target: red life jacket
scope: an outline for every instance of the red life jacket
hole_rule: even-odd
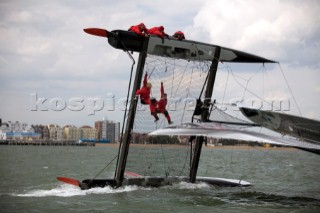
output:
[[[158,101],[155,99],[151,100],[150,101],[150,105],[149,103],[150,109],[150,111],[151,113],[156,112],[157,107],[158,105]]]
[[[149,104],[150,102],[150,89],[145,86],[143,87],[139,90],[137,90],[136,95],[140,95],[140,98],[142,102],[145,102],[142,104]]]
[[[164,33],[164,27],[162,26],[158,27],[154,27],[148,30],[148,34],[153,35],[159,36],[161,38],[165,38],[163,37],[167,34]]]
[[[150,104],[150,92],[151,92],[149,88],[147,86],[147,74],[145,74],[143,83],[143,87],[140,89],[136,91],[136,95],[140,95],[140,97],[142,104]]]
[[[158,103],[157,110],[162,113],[166,108],[167,103],[167,99],[161,98]]]
[[[162,81],[161,84],[161,89],[160,87],[161,98],[158,103],[157,110],[162,113],[166,108],[167,103],[167,99],[166,98],[162,98],[164,94],[164,87]]]
[[[140,24],[135,26],[131,26],[128,31],[130,31],[142,36],[144,36],[146,32],[147,34],[148,32],[148,31],[144,24],[142,23]],[[144,28],[142,31],[140,28],[142,25]]]

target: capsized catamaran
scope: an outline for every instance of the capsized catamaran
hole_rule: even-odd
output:
[[[128,98],[129,106],[128,115],[124,115],[125,130],[120,143],[115,176],[107,179],[88,179],[80,181],[71,178],[59,177],[57,179],[84,189],[109,186],[116,187],[127,185],[152,186],[156,187],[182,181],[194,183],[200,181],[213,185],[236,186],[247,186],[251,183],[241,180],[197,176],[202,145],[208,136],[249,140],[299,147],[310,146],[301,142],[300,145],[290,145],[287,139],[279,140],[274,137],[251,131],[255,124],[234,119],[228,122],[213,122],[209,119],[212,94],[219,62],[238,63],[277,63],[265,58],[244,52],[220,46],[189,40],[179,40],[172,38],[161,39],[155,36],[142,37],[128,31],[120,30],[109,31],[96,28],[83,29],[86,33],[107,38],[110,45],[115,48],[126,51],[133,60],[130,52],[139,52],[139,57],[134,80],[131,90],[131,78],[130,79],[128,95],[130,90],[132,98]],[[190,164],[186,175],[172,175],[166,170],[165,175],[144,175],[128,172],[127,164],[130,144],[133,138],[133,130],[142,133],[151,133],[151,135],[181,135],[190,136],[190,141],[195,138],[195,144],[190,155]],[[187,99],[193,95],[198,97],[201,107],[197,105],[191,110],[186,110],[186,104],[179,106],[171,116],[175,118],[175,124],[161,130],[157,124],[155,129],[150,128],[155,125],[150,119],[140,122],[144,115],[150,116],[148,112],[140,112],[136,92],[141,85],[143,74],[149,72],[158,84],[163,81],[167,81],[166,85],[170,85],[168,89],[172,99],[183,96]],[[195,116],[199,117],[197,123],[190,123]],[[186,62],[182,67],[176,69],[176,64]],[[152,65],[159,61],[166,66]],[[245,129],[240,129],[236,126],[248,127]],[[141,123],[145,126],[138,127]]]

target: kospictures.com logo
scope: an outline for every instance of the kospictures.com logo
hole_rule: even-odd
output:
[[[96,97],[90,97],[86,98],[78,97],[74,97],[66,99],[57,97],[53,98],[49,98],[39,97],[37,93],[30,93],[30,111],[62,111],[66,110],[73,111],[86,111],[88,115],[93,115],[97,112],[104,110],[109,111],[124,111],[126,107],[127,99],[123,98],[116,99],[114,93],[107,93],[106,98]],[[211,103],[215,102],[218,104],[214,105],[220,110],[225,111],[232,107],[232,110],[237,111],[239,110],[235,106],[243,106],[252,107],[256,109],[261,109],[273,111],[290,111],[290,101],[282,99],[264,101],[259,99],[252,98],[245,101],[242,99],[237,98],[233,98],[228,101],[223,103],[219,103],[220,101],[210,100]],[[168,99],[166,107],[168,111],[175,111],[183,109],[183,110],[192,111],[194,110],[197,103],[197,98],[193,98],[176,98]],[[138,111],[142,111],[149,110],[148,106],[139,104],[137,108]]]

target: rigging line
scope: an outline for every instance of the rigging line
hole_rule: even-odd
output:
[[[247,80],[246,85],[246,87],[244,89],[243,96],[242,94],[241,103],[243,101],[247,91],[248,91],[248,87],[250,80]],[[238,118],[240,111],[240,109],[237,113],[236,118]]]
[[[302,114],[295,98],[292,91],[290,86],[285,75],[283,70],[279,62],[278,64],[279,66],[282,74],[285,80],[287,85],[292,97],[293,98],[299,112],[300,116],[302,116]]]
[[[89,186],[91,184],[94,179],[96,179],[96,177],[98,177],[111,163],[119,156],[117,155],[102,169],[97,175],[96,175],[92,178],[88,184]]]
[[[207,75],[204,83],[201,91],[199,97],[200,100],[203,93],[205,86],[206,85],[210,74],[210,67],[206,67],[209,68],[207,71]],[[219,63],[219,59],[218,59],[214,57],[213,56],[213,60],[217,60]]]
[[[187,70],[188,62],[185,67],[179,82],[175,91],[173,95],[173,89],[174,91],[173,87],[174,75],[174,68],[173,70],[172,86],[171,92],[169,105],[171,105],[171,104],[173,100],[172,96],[174,96],[175,97],[180,87],[182,81]],[[175,59],[174,61],[174,66],[175,68]]]
[[[151,76],[153,73],[155,69],[155,67],[153,67],[153,68],[149,75],[148,76],[148,81],[151,77]],[[147,71],[146,72],[147,74]]]
[[[165,67],[165,72],[167,72],[168,65],[167,64],[167,59],[165,58],[164,62],[166,69]]]
[[[192,67],[192,70],[191,75],[188,87],[186,89],[186,98],[184,106],[183,113],[181,119],[181,123],[182,123],[185,113],[186,109],[185,111],[187,103],[187,98],[190,97],[190,88],[193,77],[193,71],[194,71]]]
[[[253,72],[253,73],[248,79],[248,81],[251,81],[255,75],[256,75],[260,72],[258,68],[257,70]],[[264,64],[261,66],[264,67]]]
[[[174,86],[174,82],[175,70],[176,66],[175,65],[175,58],[174,61],[172,72],[171,87],[170,95],[170,99],[169,106],[171,104],[173,91]]]
[[[201,91],[199,95],[199,98],[198,99],[200,100],[204,90],[205,86],[207,83],[209,76],[210,72],[207,72],[207,75],[204,83]]]
[[[247,80],[247,85],[246,90],[247,92],[247,88],[250,82],[254,77],[256,75],[260,72],[260,69],[256,70]],[[263,92],[262,97],[264,97],[264,80],[263,78],[262,86]],[[265,67],[263,62],[262,68],[263,67]],[[262,71],[264,71],[263,68]]]
[[[255,75],[253,75],[247,79],[243,77],[232,72],[232,70],[230,66],[226,65],[228,72],[228,78],[229,76],[229,72],[231,72],[231,73],[238,84],[240,84],[236,79],[236,77],[234,76],[236,76],[241,79],[245,81],[246,82],[246,86],[244,86],[246,87],[242,86],[244,89],[244,93],[243,91],[242,100],[241,98],[242,102],[246,93],[247,90],[248,92],[248,86],[250,79]],[[236,115],[236,118],[238,118],[239,114],[239,110]]]
[[[228,83],[229,79],[230,71],[228,65],[227,67],[227,71],[228,71],[226,83],[223,96],[222,99],[222,103],[224,103],[224,101],[226,93]]]
[[[173,95],[175,98],[177,94],[180,87],[182,81],[187,70],[186,66],[185,69],[183,71],[182,75],[178,84],[176,90]],[[172,101],[172,96],[170,98]],[[170,104],[172,103],[171,101]]]
[[[270,79],[265,67],[264,67],[263,71],[265,75],[264,75],[266,79],[267,80],[265,80],[269,87],[270,91],[271,94],[274,99],[275,97],[275,93],[273,87],[273,85],[269,83],[273,81],[271,80],[270,82]]]
[[[162,142],[160,146],[161,148],[162,156],[164,164],[164,168],[166,177],[170,176],[169,175],[169,169],[166,164],[166,161],[163,149],[162,144]]]
[[[248,81],[248,79],[243,77],[243,76],[240,75],[236,73],[234,73],[232,74],[238,78],[242,79],[244,81]],[[229,65],[228,68],[228,69],[232,71],[232,69]]]
[[[247,90],[247,92],[254,96],[262,101],[262,102],[274,107],[272,104],[273,103],[270,103],[265,100],[258,95],[253,92],[249,90]],[[232,71],[231,69],[231,73],[236,82],[237,84],[238,82],[238,85],[244,89],[247,88],[239,82]],[[279,108],[276,109],[280,110]]]
[[[186,146],[188,147],[186,153],[185,160],[181,170],[180,171],[179,175],[177,176],[181,176],[183,173],[186,167],[187,163],[190,150],[190,146]]]
[[[266,75],[266,70],[264,69],[262,69],[262,96],[265,97],[266,97],[265,90],[265,85],[266,79],[265,81]],[[262,67],[265,68],[264,64],[264,62]]]
[[[130,55],[129,51],[126,51],[126,52],[132,61],[131,71],[130,74],[130,78],[128,88],[127,99],[125,108],[125,112],[124,114],[122,127],[121,134],[120,142],[118,150],[118,156],[116,166],[116,170],[117,172],[118,163],[120,155],[120,152],[122,144],[123,139],[123,135],[125,124],[127,114],[129,98],[129,94],[130,92],[132,79],[133,71],[135,63],[135,61],[131,54]],[[114,179],[116,174],[116,172],[114,175]],[[120,40],[123,44],[124,46],[124,43]]]
[[[187,70],[187,64],[184,70],[181,78],[179,82],[175,92],[174,93],[174,97],[175,97],[180,87],[182,81]]]
[[[211,106],[209,111],[209,119],[213,110],[215,110],[217,107],[215,105],[216,104],[216,99],[214,99],[213,103],[211,103]],[[211,101],[210,101],[211,102]],[[213,108],[214,107],[214,108]]]

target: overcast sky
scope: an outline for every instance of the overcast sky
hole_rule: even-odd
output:
[[[281,0],[227,0],[200,0],[196,1],[164,0],[159,1],[141,0],[135,2],[130,0],[106,1],[101,0],[83,1],[61,0],[52,1],[20,0],[0,0],[0,116],[3,121],[19,121],[31,124],[53,124],[64,125],[69,124],[93,126],[94,122],[104,117],[118,121],[122,121],[122,110],[110,111],[109,101],[114,94],[116,100],[126,96],[131,65],[131,61],[124,52],[114,49],[102,38],[90,36],[83,32],[82,28],[95,27],[109,29],[126,29],[143,21],[148,27],[164,25],[166,33],[171,34],[178,30],[182,30],[188,39],[215,44],[256,54],[279,62],[300,108],[303,116],[320,120],[319,106],[320,102],[320,4],[318,0]],[[94,98],[103,100],[105,105],[102,110],[93,114],[89,105]],[[84,99],[85,107],[81,111],[69,109],[70,102]],[[66,110],[51,109],[50,105],[56,101],[66,100]],[[283,77],[280,71],[277,78]],[[44,105],[38,100],[45,100]],[[35,107],[34,99],[38,101]]]

